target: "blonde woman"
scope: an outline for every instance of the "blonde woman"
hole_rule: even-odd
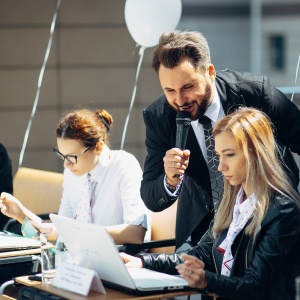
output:
[[[215,150],[219,158],[219,169],[224,175],[224,195],[215,218],[207,232],[196,246],[185,253],[163,254],[142,254],[135,257],[124,254],[120,254],[128,267],[143,267],[173,274],[179,273],[188,283],[191,287],[215,296],[219,299],[295,300],[294,278],[300,275],[300,223],[299,196],[289,183],[281,166],[278,162],[276,147],[271,125],[267,116],[260,111],[249,108],[243,108],[225,117],[217,123],[213,132],[215,137]]]

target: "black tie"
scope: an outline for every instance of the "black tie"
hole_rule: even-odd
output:
[[[221,199],[223,192],[223,178],[222,173],[218,171],[218,166],[219,162],[218,158],[215,153],[215,143],[214,138],[212,134],[212,127],[211,120],[207,116],[203,115],[198,121],[203,125],[205,140],[207,155],[207,159],[210,178],[211,188],[214,207],[214,212],[216,213],[218,206],[219,202]]]

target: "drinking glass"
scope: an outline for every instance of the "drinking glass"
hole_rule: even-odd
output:
[[[43,284],[51,284],[55,275],[56,269],[55,260],[56,262],[56,250],[57,234],[45,233],[40,233],[41,249],[41,260],[42,280]]]

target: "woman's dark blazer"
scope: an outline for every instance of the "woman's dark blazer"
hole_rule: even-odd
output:
[[[223,256],[217,249],[228,233],[226,229],[216,240],[212,236],[211,227],[196,246],[188,251],[187,253],[201,259],[205,264],[205,272],[208,285],[205,291],[211,294],[216,294],[226,299],[247,300],[295,300],[295,277],[300,275],[300,212],[299,208],[292,200],[285,197],[277,195],[271,202],[261,225],[261,229],[253,244],[253,239],[245,234],[244,229],[237,235],[232,246],[232,250],[234,261],[230,277],[220,275]],[[183,262],[180,253],[168,255],[162,253],[160,254],[149,254],[137,255],[143,258],[145,267],[154,270],[172,274],[179,274],[175,268],[176,265]]]

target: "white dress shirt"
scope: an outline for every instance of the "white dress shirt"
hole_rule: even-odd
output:
[[[204,115],[211,119],[212,123],[212,127],[214,128],[215,124],[221,119],[225,116],[225,114],[223,108],[221,104],[219,95],[215,86],[215,95],[213,100],[211,104],[208,108]],[[198,122],[198,120],[190,122],[195,133],[196,137],[201,149],[203,155],[207,163],[207,155],[205,142],[205,138],[204,134],[203,125]]]
[[[141,225],[147,229],[147,210],[140,196],[140,185],[142,177],[142,170],[136,158],[130,153],[120,150],[111,150],[105,145],[100,156],[98,165],[90,172],[92,178],[96,181],[96,185],[94,189],[94,203],[92,203],[92,223],[104,226],[126,224]],[[86,174],[79,176],[74,176],[66,167],[64,171],[63,193],[58,214],[68,217],[74,218],[77,210],[86,176]]]

